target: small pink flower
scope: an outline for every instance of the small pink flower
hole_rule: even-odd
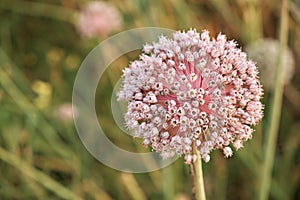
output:
[[[112,32],[117,30],[121,28],[122,24],[122,20],[121,16],[119,12],[113,5],[103,1],[91,1],[93,2],[89,2],[85,8],[79,15],[78,23],[77,28],[81,35],[88,37],[94,37],[105,36]]]
[[[172,39],[160,36],[158,43],[144,45],[144,52],[139,59],[131,63],[129,67],[124,70],[122,89],[119,93],[119,100],[128,100],[128,109],[125,115],[125,122],[127,127],[135,131],[135,136],[144,138],[143,144],[151,147],[165,158],[170,158],[176,154],[185,156],[186,164],[194,161],[192,150],[193,144],[197,147],[203,160],[207,163],[210,159],[209,153],[215,149],[222,149],[225,157],[230,157],[233,153],[230,144],[237,149],[242,147],[244,141],[251,139],[253,130],[251,126],[256,124],[263,118],[263,106],[260,101],[263,91],[258,79],[258,72],[254,63],[247,59],[246,54],[239,49],[234,41],[227,41],[225,35],[219,34],[216,39],[210,37],[208,31],[203,31],[201,35],[192,29],[187,32],[175,32]]]
[[[60,105],[56,111],[55,114],[58,119],[63,121],[68,122],[72,120],[73,120],[73,114],[77,115],[76,109],[72,109],[72,104],[70,103],[65,103],[61,105]]]

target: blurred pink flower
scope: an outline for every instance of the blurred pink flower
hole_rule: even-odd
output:
[[[58,119],[66,122],[74,120],[73,119],[73,114],[77,114],[76,109],[73,110],[72,108],[72,104],[70,103],[65,103],[61,105],[60,105],[57,110],[56,109],[55,115]]]
[[[121,28],[122,24],[122,19],[120,14],[118,10],[111,4],[107,2],[101,1],[92,1],[87,4],[84,10],[83,9],[79,15],[79,17],[77,27],[77,28],[81,35],[88,37],[94,37],[105,36],[112,32],[117,30]]]
[[[273,59],[278,57],[280,46],[280,42],[277,40],[269,38],[264,38],[255,41],[252,43],[246,46],[245,50],[249,58],[253,59],[258,67],[260,74],[261,81],[264,87],[264,89],[269,91],[273,89],[275,82],[277,59]],[[283,56],[283,81],[286,85],[290,83],[295,73],[295,59],[293,54],[291,50],[287,47],[284,51]]]
[[[216,39],[211,39],[207,30],[203,31],[201,35],[192,29],[187,32],[174,32],[172,40],[161,35],[159,42],[145,45],[140,59],[133,62],[124,71],[122,88],[118,95],[120,100],[128,100],[128,109],[125,115],[125,122],[127,127],[135,131],[135,136],[144,138],[143,145],[150,145],[155,151],[160,152],[163,158],[170,158],[176,154],[185,156],[185,160],[188,165],[196,159],[191,150],[193,145],[197,147],[203,160],[207,163],[210,159],[209,153],[214,149],[222,149],[226,158],[233,154],[230,144],[236,149],[243,147],[243,142],[251,138],[253,130],[250,126],[256,124],[263,118],[263,106],[260,101],[263,91],[258,79],[258,72],[254,63],[247,59],[246,54],[239,49],[234,41],[227,41],[225,35],[219,34]]]

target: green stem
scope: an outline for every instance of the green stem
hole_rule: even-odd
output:
[[[0,147],[0,160],[2,160],[11,165],[20,171],[25,175],[29,177],[37,182],[49,190],[53,192],[58,196],[63,199],[81,200],[82,199],[70,190],[51,178],[51,177],[36,169],[29,164],[25,161],[22,160],[17,156]]]
[[[194,143],[193,148],[193,154],[197,156],[197,158],[195,162],[190,165],[190,172],[192,184],[192,189],[193,195],[196,200],[206,200],[204,185],[202,168],[201,157]]]
[[[267,137],[265,155],[265,161],[263,166],[261,184],[259,196],[259,200],[267,200],[268,198],[271,185],[272,177],[272,171],[274,162],[276,143],[280,121],[281,109],[283,94],[284,87],[283,78],[284,73],[283,68],[283,53],[285,49],[287,44],[288,34],[288,0],[282,0],[281,20],[280,29],[280,46],[277,65],[276,76],[274,88],[274,95],[272,98],[270,121],[267,132]]]
[[[173,170],[173,166],[171,165],[163,169],[162,170],[162,177],[163,191],[164,199],[167,200],[171,200],[175,199],[174,182],[175,176],[174,178]]]
[[[57,131],[53,127],[43,115],[28,98],[24,92],[20,90],[16,83],[17,82],[14,78],[12,69],[11,65],[13,65],[10,60],[6,55],[4,51],[0,47],[0,85],[5,92],[13,99],[22,111],[26,114],[30,114],[31,117],[29,119],[32,124],[35,124],[34,118],[31,116],[40,116],[39,122],[44,125],[38,127],[42,133],[48,133],[44,135],[49,143],[54,149],[57,153],[65,158],[70,158],[71,153],[69,149],[65,148],[65,145],[61,141],[57,135]],[[56,144],[55,141],[59,141]]]
[[[122,173],[121,175],[121,179],[124,184],[125,187],[129,193],[129,194],[133,200],[145,200],[147,199],[146,196],[143,191],[139,186],[138,183],[135,178],[133,174],[129,173]]]

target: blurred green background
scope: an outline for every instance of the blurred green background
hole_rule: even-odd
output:
[[[181,158],[169,167],[151,173],[137,174],[123,173],[105,166],[95,159],[88,153],[79,139],[72,120],[71,101],[72,89],[76,74],[82,61],[97,44],[111,35],[131,28],[155,26],[177,30],[195,28],[199,31],[207,28],[214,37],[221,31],[231,39],[236,39],[242,48],[261,38],[269,38],[278,39],[281,4],[280,0],[209,0],[112,0],[108,2],[120,12],[122,25],[108,33],[91,37],[82,36],[78,30],[77,20],[80,12],[89,1],[85,0],[0,0],[0,200],[27,199],[95,199],[99,200],[116,199],[148,199],[183,200],[191,198],[191,193],[188,167]],[[280,128],[277,141],[270,193],[270,199],[278,200],[291,199],[300,199],[300,71],[300,2],[295,0],[288,3],[289,24],[288,29],[288,44],[294,56],[294,70],[291,81],[285,85],[284,89]],[[203,165],[207,199],[246,199],[257,199],[259,191],[261,174],[264,158],[265,139],[268,126],[270,98],[274,92],[269,88],[265,93],[265,118],[254,134],[252,140],[245,143],[245,147],[240,150],[231,158],[225,159],[220,151],[214,151],[210,162]],[[113,119],[110,109],[110,100],[113,88],[129,61],[137,58],[139,52],[134,52],[121,57],[110,66],[100,81],[101,87],[96,94],[96,108],[100,123],[108,137],[122,148],[137,152],[149,150],[141,147],[139,139],[133,139],[118,128]]]

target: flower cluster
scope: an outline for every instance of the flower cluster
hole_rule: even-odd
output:
[[[187,164],[196,160],[192,152],[193,146],[198,149],[202,158],[207,163],[210,159],[209,153],[214,149],[222,149],[226,158],[233,154],[230,144],[236,149],[243,147],[243,142],[251,138],[253,130],[250,126],[258,123],[263,118],[263,106],[260,101],[263,91],[258,79],[258,72],[254,63],[247,59],[246,54],[239,49],[234,41],[227,41],[225,35],[219,34],[216,39],[210,37],[208,31],[204,31],[200,34],[192,29],[186,32],[174,32],[172,40],[162,35],[157,43],[144,45],[143,52],[139,59],[131,63],[129,67],[124,70],[122,87],[119,93],[119,100],[128,100],[128,107],[125,117],[126,126],[135,132],[135,137],[143,137],[143,145],[152,147],[155,151],[160,152],[163,158],[170,158],[176,154],[183,155]]]
[[[72,104],[68,102],[66,103],[65,103],[61,105],[56,109],[55,114],[55,115],[57,119],[62,121],[63,122],[71,122],[69,121],[73,120],[73,116],[78,114],[78,112],[75,106],[73,107],[75,108],[72,108]]]
[[[103,1],[93,1],[88,3],[84,10],[83,9],[79,15],[78,21],[77,28],[81,35],[88,37],[94,37],[105,36],[114,31],[119,30],[122,25],[122,20],[121,16],[119,12],[113,5]]]
[[[279,41],[274,39],[268,38],[263,38],[265,39],[260,39],[246,46],[245,50],[250,58],[254,60],[257,64],[260,75],[261,81],[263,85],[265,90],[272,90],[274,86],[277,62],[277,58],[279,53],[280,45]],[[284,50],[283,59],[283,71],[284,73],[283,78],[284,84],[290,83],[293,77],[295,69],[295,59],[291,50],[288,48]]]

